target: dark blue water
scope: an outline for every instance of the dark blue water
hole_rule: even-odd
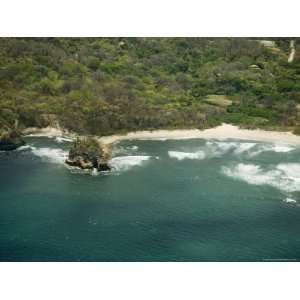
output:
[[[254,144],[236,141],[223,142],[198,140],[172,141],[134,141],[124,142],[117,147],[113,163],[115,170],[109,174],[94,176],[70,169],[63,164],[64,156],[70,144],[66,142],[61,143],[49,138],[27,138],[28,143],[34,148],[0,154],[0,261],[231,261],[300,260],[300,150],[294,147],[268,144]]]

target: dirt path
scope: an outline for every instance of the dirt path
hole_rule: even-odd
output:
[[[295,49],[295,42],[296,41],[292,40],[290,42],[290,53],[288,59],[288,63],[292,63],[294,59],[296,50]]]

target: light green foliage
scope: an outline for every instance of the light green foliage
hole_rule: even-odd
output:
[[[206,103],[222,107],[227,107],[231,105],[232,105],[232,100],[231,100],[227,97],[224,95],[209,95],[204,99]]]

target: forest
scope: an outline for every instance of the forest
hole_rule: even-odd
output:
[[[148,129],[198,128],[203,129],[226,122],[249,128],[258,128],[282,130],[292,130],[296,133],[300,133],[300,61],[297,51],[298,38],[0,38],[0,132],[14,129],[21,130],[28,127],[43,127],[55,124],[79,134],[102,135]],[[296,54],[292,62],[288,61],[291,39],[295,42]]]

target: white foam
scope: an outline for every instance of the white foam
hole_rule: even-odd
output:
[[[92,176],[96,176],[100,174],[99,173],[97,169],[95,168],[94,167],[91,173]]]
[[[277,144],[264,144],[253,142],[227,141],[217,141],[213,140],[211,141],[207,141],[203,147],[198,148],[198,150],[193,152],[187,151],[168,151],[168,155],[172,158],[179,160],[190,159],[203,159],[207,158],[220,157],[228,153],[236,155],[246,155],[250,157],[253,157],[263,152],[269,151],[273,151],[278,153],[281,152],[286,153],[295,150],[295,148],[289,145]]]
[[[68,155],[68,152],[61,149],[53,148],[36,148],[32,147],[32,153],[37,156],[48,162],[57,163],[64,163]]]
[[[250,156],[256,156],[260,154],[260,153],[267,152],[285,153],[295,150],[295,147],[289,146],[290,145],[272,144],[263,144],[259,146],[257,150],[251,153]]]
[[[119,171],[126,171],[136,166],[141,166],[143,163],[151,158],[151,156],[118,156],[120,157],[115,157],[111,159],[110,164],[114,170]]]
[[[29,145],[23,145],[25,146],[21,146],[15,150],[20,151],[29,150],[33,148],[34,147],[32,147]]]
[[[215,145],[221,150],[225,152],[228,152],[230,150],[238,147],[240,143],[236,142],[214,142]]]
[[[209,141],[205,143],[207,144],[206,145],[209,149],[210,155],[213,156],[219,156],[223,155],[231,150],[232,150],[238,147],[239,143],[237,142],[223,142],[213,141]]]
[[[273,151],[278,152],[282,152],[284,153],[292,151],[296,148],[286,145],[275,145],[277,144],[273,145],[272,150]]]
[[[257,143],[251,142],[227,142],[221,141],[223,142],[217,141],[208,141],[210,142],[206,142],[207,152],[208,150],[208,156],[213,157],[219,157],[231,151],[235,154],[241,154],[245,152],[250,152],[248,151],[257,145]]]
[[[287,198],[283,200],[284,202],[289,203],[297,203],[297,200],[291,198]]]
[[[139,138],[139,140],[144,141],[150,141],[148,140],[153,141],[164,141],[168,140],[168,138],[162,137],[152,137],[150,138]]]
[[[256,143],[240,142],[207,141],[204,147],[194,152],[168,151],[169,156],[173,158],[180,160],[187,159],[201,159],[213,157],[219,157],[231,151],[235,154],[241,154],[251,149],[256,146]]]
[[[74,139],[63,137],[56,137],[55,139],[58,143],[67,142],[72,142],[73,140]]]
[[[134,154],[139,148],[137,148],[139,147],[134,145],[132,146],[128,146],[126,147],[122,146],[114,147],[113,150],[113,155],[122,155],[126,156]]]
[[[257,185],[269,185],[286,192],[291,192],[300,191],[300,164],[296,163],[279,164],[274,168],[270,170],[263,170],[260,166],[251,164],[246,164],[240,163],[233,167],[223,167],[222,172],[226,175],[233,178],[244,181],[250,184]]]
[[[172,151],[168,151],[168,155],[172,158],[174,158],[178,160],[191,159],[201,159],[201,160],[205,158],[206,156],[204,152],[200,150],[196,152],[186,152]]]
[[[209,150],[210,156],[221,156],[231,151],[235,154],[240,154],[247,153],[251,158],[263,152],[270,152],[272,151],[278,153],[286,153],[295,150],[295,148],[289,145],[281,144],[260,144],[253,142],[241,142],[207,141],[206,146]]]
[[[235,154],[240,154],[246,152],[247,152],[251,149],[257,145],[257,143],[240,143],[236,149],[234,151]]]

